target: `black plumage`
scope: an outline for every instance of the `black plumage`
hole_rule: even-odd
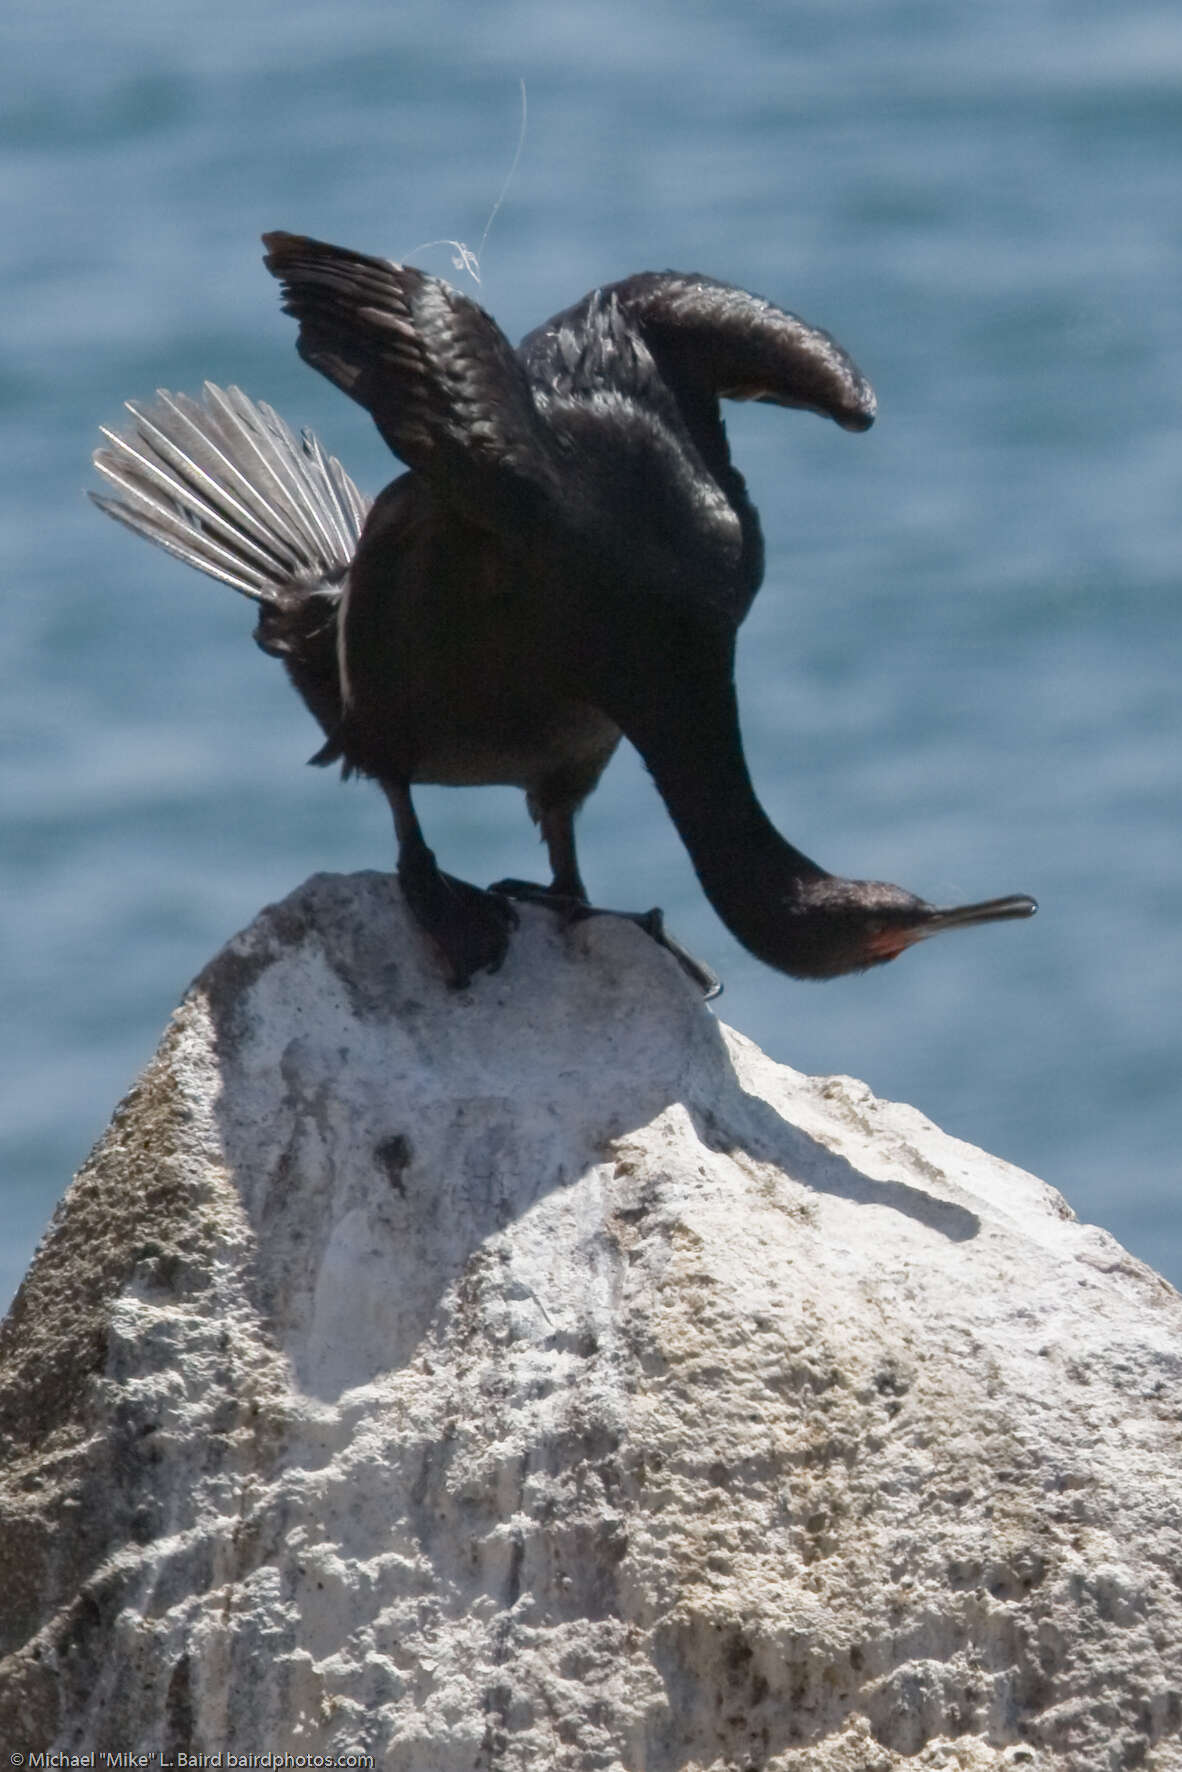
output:
[[[817,412],[854,431],[873,423],[871,388],[835,340],[765,300],[699,275],[645,272],[598,290],[528,335],[516,351],[478,304],[423,271],[296,236],[268,234],[266,260],[299,327],[299,354],[371,413],[385,441],[408,468],[367,508],[346,474],[307,434],[298,441],[269,408],[207,385],[204,403],[164,395],[94,459],[123,496],[97,500],[111,515],[260,602],[258,643],[280,659],[326,735],[316,759],[376,778],[391,802],[399,848],[398,876],[415,917],[441,950],[453,983],[501,963],[514,920],[513,896],[538,896],[572,915],[589,909],[575,853],[574,818],[624,733],[643,755],[714,906],[740,941],[765,961],[798,977],[828,977],[888,960],[915,941],[944,929],[1032,913],[1025,896],[941,911],[897,887],[834,877],[778,836],[757,801],[744,760],[734,688],[734,638],[764,575],[760,523],[729,450],[719,401],[748,398]],[[419,827],[410,791],[416,782],[519,785],[549,849],[551,884],[481,890],[440,871]],[[668,943],[703,983],[711,976]]]

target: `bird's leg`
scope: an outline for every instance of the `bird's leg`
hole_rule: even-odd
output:
[[[574,807],[569,805],[539,809],[530,801],[549,855],[552,877],[549,886],[516,879],[504,879],[489,889],[525,902],[538,902],[568,917],[583,913],[588,907],[587,893],[579,872],[574,839]]]
[[[382,783],[393,813],[398,849],[397,877],[404,897],[417,924],[439,949],[449,969],[449,983],[456,988],[467,987],[475,970],[498,971],[507,953],[510,931],[518,924],[517,914],[507,897],[494,890],[485,891],[442,872],[424,838],[406,782]]]
[[[579,869],[576,852],[574,830],[575,809],[569,805],[558,808],[543,810],[540,820],[540,830],[547,847],[552,873],[552,880],[547,892],[556,898],[564,898],[578,905],[587,905],[588,897]]]
[[[574,807],[565,806],[543,810],[538,819],[548,850],[553,877],[549,887],[511,879],[498,882],[493,890],[526,902],[535,902],[555,911],[567,925],[595,915],[621,915],[633,921],[661,946],[667,950],[708,1001],[719,994],[723,984],[712,970],[686,951],[664,928],[663,912],[657,907],[645,913],[617,912],[591,906],[578,868],[574,836]]]

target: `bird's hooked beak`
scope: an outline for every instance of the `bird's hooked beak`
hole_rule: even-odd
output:
[[[913,944],[945,931],[995,921],[1029,918],[1038,911],[1037,901],[1027,895],[1010,895],[1000,898],[947,908],[930,908],[918,915],[914,923],[885,929],[869,943],[877,957],[884,959],[893,958]]]

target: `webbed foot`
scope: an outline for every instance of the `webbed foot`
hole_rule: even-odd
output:
[[[507,897],[493,889],[487,891],[439,871],[430,852],[424,849],[398,866],[398,880],[415,921],[441,952],[449,973],[449,983],[454,989],[466,988],[477,971],[497,972],[505,960],[512,930],[518,925],[518,915]]]
[[[520,902],[539,904],[551,910],[565,922],[574,922],[593,911],[585,899],[565,892],[550,885],[543,885],[514,878],[507,878],[494,883],[489,887],[490,891]]]
[[[592,916],[605,915],[623,916],[634,922],[671,955],[708,1001],[718,996],[724,987],[712,969],[692,955],[665,929],[663,912],[658,908],[642,913],[621,912],[589,905],[586,901],[556,891],[552,888],[514,879],[498,880],[489,890],[523,902],[538,903],[553,911],[567,925]]]

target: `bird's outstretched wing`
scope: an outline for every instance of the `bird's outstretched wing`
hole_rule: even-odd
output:
[[[481,525],[511,530],[546,498],[550,478],[544,429],[539,424],[525,372],[509,342],[484,309],[437,278],[415,268],[299,236],[274,231],[264,236],[266,266],[282,284],[285,310],[300,322],[298,349],[304,359],[370,412],[387,444],[406,464],[424,474]]]
[[[522,342],[521,352],[532,374],[543,380],[564,361],[564,336],[584,332],[588,303],[613,299],[623,317],[637,328],[671,389],[722,398],[762,401],[814,411],[855,432],[871,426],[877,409],[874,392],[846,351],[829,334],[763,298],[697,273],[642,272],[603,288],[539,327]]]

